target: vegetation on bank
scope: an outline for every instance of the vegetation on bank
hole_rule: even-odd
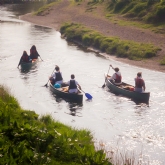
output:
[[[109,19],[115,23],[122,25],[133,26],[135,26],[143,28],[149,28],[153,30],[154,32],[159,33],[165,33],[165,16],[164,18],[165,12],[165,0],[143,0],[139,1],[131,0],[112,0],[108,1],[100,0],[92,0],[88,2],[88,6],[91,6],[94,10],[94,7],[98,8],[97,7],[102,5],[105,11],[105,16]]]
[[[66,23],[62,25],[60,29],[61,34],[69,41],[73,41],[76,42],[81,43],[85,46],[90,47],[92,47],[108,54],[115,55],[118,57],[128,58],[132,60],[140,60],[153,57],[156,56],[157,52],[161,49],[152,44],[148,44],[135,42],[127,40],[121,40],[120,38],[116,37],[107,37],[96,31],[94,31],[83,26],[83,25],[71,23]]]
[[[53,120],[50,116],[42,116],[40,119],[35,112],[22,109],[19,105],[16,99],[9,94],[1,85],[0,87],[0,148],[0,152],[1,164],[13,164],[11,165],[21,164],[30,165],[28,164],[42,165],[46,164],[53,165],[64,165],[68,164],[73,165],[87,164],[88,165],[92,164],[99,165],[111,165],[105,157],[105,153],[101,150],[95,151],[95,149],[90,132],[86,130],[79,130],[73,129],[58,122]]]
[[[61,1],[54,1],[56,2],[52,2],[41,7],[36,11],[32,13],[34,14],[32,15],[36,15],[40,16],[45,15],[50,13],[48,12],[52,9],[50,8],[55,5],[59,2]]]
[[[165,12],[165,1],[163,0],[149,0],[141,1],[123,0],[112,0],[108,2],[109,4],[107,8],[110,12],[115,13],[119,13],[126,17],[131,18],[137,19],[141,21],[143,21],[147,23],[151,23],[158,24],[165,23],[165,16],[164,18]]]

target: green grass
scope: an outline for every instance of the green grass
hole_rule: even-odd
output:
[[[165,2],[164,0],[156,1],[150,0],[142,1],[138,1],[126,0],[128,1],[118,0],[105,1],[99,0],[91,0],[88,4],[89,8],[92,5],[93,8],[98,5],[104,7],[105,17],[116,24],[118,24],[124,26],[134,26],[142,28],[149,29],[156,33],[158,33],[165,34],[165,21],[164,17],[165,13]]]
[[[23,110],[19,105],[16,99],[9,94],[9,92],[0,85],[0,150],[1,164],[10,164],[15,165],[19,164],[30,165],[28,164],[42,165],[46,164],[51,165],[80,165],[84,164],[105,165],[111,165],[105,157],[105,153],[101,150],[96,151],[92,139],[91,133],[87,130],[77,130],[70,127],[64,125],[59,122],[52,119],[50,115],[39,117],[35,112],[27,110]]]
[[[32,14],[34,15],[38,15],[38,16],[42,15],[42,13],[46,11],[49,12],[50,8],[60,2],[61,1],[57,1],[53,2],[43,6],[37,10],[37,11]]]
[[[103,35],[96,31],[94,31],[83,26],[79,24],[70,23],[66,23],[62,25],[60,31],[64,37],[65,36],[69,41],[74,41],[82,43],[84,46],[88,47],[90,46],[100,50],[103,52],[105,52],[111,55],[115,55],[118,57],[127,58],[133,60],[140,60],[150,58],[156,56],[157,52],[161,49],[152,44],[140,43],[127,40],[121,40],[120,38],[114,37],[108,37]]]
[[[165,65],[165,55],[160,61],[161,66],[162,65]]]

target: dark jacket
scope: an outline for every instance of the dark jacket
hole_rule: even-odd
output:
[[[36,49],[32,49],[31,47],[30,52],[30,58],[33,59],[38,59],[38,56],[40,56],[37,51]]]
[[[70,81],[69,89],[77,89],[76,82],[75,84],[75,80],[70,80]]]
[[[20,59],[18,66],[22,63],[26,63],[30,62],[30,58],[28,54],[23,54]]]

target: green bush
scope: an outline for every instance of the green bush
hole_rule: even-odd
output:
[[[165,22],[165,6],[159,6],[156,11],[155,15],[160,19],[163,19]]]
[[[137,3],[138,2],[133,1],[129,3],[127,4],[129,5],[125,6],[126,7],[122,10],[122,14],[124,14],[130,11]]]
[[[132,8],[131,12],[138,14],[139,14],[139,12],[143,11],[146,7],[146,3],[139,3],[137,4]]]
[[[120,0],[118,1],[114,1],[116,2],[109,1],[107,7],[108,5],[107,9],[109,12],[110,13],[119,13],[119,12],[124,15],[123,16],[127,17],[134,18],[138,19],[139,21],[143,21],[147,23],[158,24],[165,23],[164,17],[165,13],[165,2],[164,0],[160,1],[149,0],[145,1],[138,1],[124,0]],[[108,16],[108,13],[107,14]]]
[[[127,4],[127,1],[123,0],[118,1],[115,5],[114,10],[114,12],[118,12],[122,10]]]
[[[160,61],[160,65],[165,65],[165,55]]]
[[[115,37],[108,37],[104,36],[97,32],[79,25],[73,24],[70,26],[66,25],[67,27],[68,28],[63,27],[61,28],[66,30],[61,32],[68,38],[66,39],[72,39],[72,41],[77,41],[76,36],[76,34],[79,34],[79,38],[81,36],[83,45],[86,46],[93,46],[93,47],[109,54],[114,54],[119,57],[122,57],[131,59],[136,60],[140,60],[146,58],[150,58],[154,56],[156,56],[157,51],[159,51],[159,49],[151,44],[147,44],[141,43],[140,44],[136,42],[124,40],[120,40],[119,38]]]
[[[93,43],[92,42],[91,43],[92,39],[89,34],[84,34],[82,37],[82,42],[85,46],[89,46]]]

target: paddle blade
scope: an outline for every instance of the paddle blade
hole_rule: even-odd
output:
[[[106,84],[102,85],[102,88],[106,87],[105,86],[105,85]]]
[[[92,97],[89,93],[85,93],[85,95],[88,99],[92,99]]]
[[[44,87],[48,87],[48,83],[44,85]]]

